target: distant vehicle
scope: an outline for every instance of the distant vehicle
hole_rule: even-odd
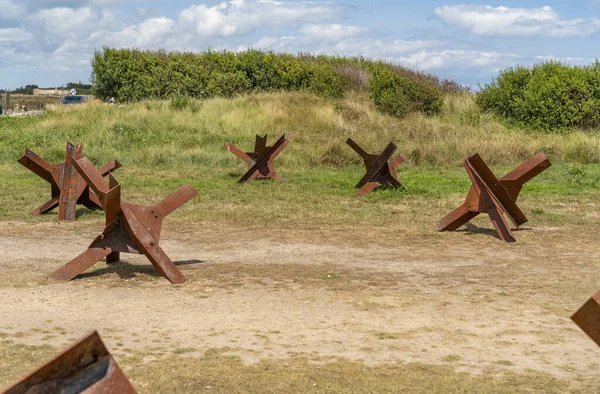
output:
[[[71,96],[66,96],[62,99],[60,103],[64,105],[77,104],[79,104],[87,102],[88,98],[89,97],[85,96],[69,95]]]

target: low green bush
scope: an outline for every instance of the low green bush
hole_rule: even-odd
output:
[[[503,70],[498,77],[484,87],[477,95],[477,102],[481,109],[507,118],[522,126],[538,130],[558,130],[570,128],[595,128],[600,126],[600,66],[598,62],[590,66],[571,66],[558,62],[545,62],[530,68],[520,66]]]
[[[251,88],[251,81],[244,72],[240,71],[232,72],[212,73],[206,87],[206,92],[207,96],[212,97],[217,96],[230,98],[236,95],[248,92]]]
[[[443,102],[443,94],[441,89],[427,81],[414,79],[411,79],[389,68],[380,67],[374,71],[369,83],[372,98],[377,108],[383,112],[396,116],[403,116],[410,112],[422,112],[428,115],[439,114],[442,108]]]
[[[339,98],[343,97],[345,92],[347,89],[347,81],[331,67],[319,65],[314,65],[312,77],[310,81],[309,91],[319,96],[327,98]]]

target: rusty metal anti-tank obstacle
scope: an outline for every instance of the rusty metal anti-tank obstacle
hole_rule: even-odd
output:
[[[94,332],[75,342],[38,369],[22,378],[18,382],[1,392],[5,394],[52,393],[113,394],[136,394],[136,391],[109,352],[97,332]]]
[[[369,154],[362,149],[359,145],[355,143],[352,139],[348,138],[347,143],[354,151],[360,155],[364,162],[367,172],[355,187],[360,190],[354,195],[357,197],[364,197],[380,185],[389,187],[406,189],[406,187],[402,184],[398,178],[397,171],[398,166],[407,160],[406,155],[401,154],[392,159],[391,158],[398,147],[391,141],[380,155],[373,154]]]
[[[247,163],[248,170],[239,181],[239,183],[245,183],[250,182],[255,179],[272,179],[284,182],[287,180],[275,172],[273,161],[289,143],[286,139],[284,134],[273,146],[266,146],[267,136],[262,137],[256,135],[254,152],[244,152],[228,142],[224,145],[225,149],[229,151]]]
[[[572,315],[571,319],[600,347],[600,291],[598,291],[576,312]]]
[[[190,185],[185,185],[177,191],[153,206],[145,206],[121,201],[121,184],[109,173],[108,182],[86,157],[77,160],[73,160],[73,164],[78,171],[98,197],[104,210],[106,219],[106,226],[103,232],[92,243],[87,250],[50,275],[54,280],[69,281],[85,271],[97,262],[106,257],[107,264],[119,261],[121,252],[136,254],[144,254],[160,274],[176,285],[185,282],[185,278],[159,245],[159,241],[163,219],[178,208],[195,197],[198,192]]]
[[[528,221],[526,217],[516,204],[517,199],[524,184],[551,166],[550,162],[543,153],[539,153],[503,177],[498,179],[478,154],[471,156],[464,160],[463,165],[472,182],[471,188],[463,204],[441,220],[438,227],[439,231],[453,231],[465,224],[481,213],[488,214],[495,228],[499,238],[507,242],[512,242],[516,241],[504,216],[508,217],[517,228]]]
[[[29,215],[39,215],[50,211],[58,207],[58,220],[63,221],[72,221],[76,219],[76,210],[78,204],[93,210],[102,208],[97,196],[91,190],[74,167],[72,161],[82,158],[82,143],[75,145],[67,141],[65,159],[63,163],[52,164],[28,149],[25,150],[25,155],[18,160],[19,163],[51,184],[51,199],[32,211]],[[116,160],[107,164],[99,169],[100,174],[104,177],[122,165]]]

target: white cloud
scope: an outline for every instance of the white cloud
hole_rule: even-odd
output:
[[[183,28],[200,36],[230,36],[246,34],[266,26],[296,27],[311,21],[324,21],[341,16],[342,7],[330,2],[282,2],[270,0],[233,0],[209,7],[203,4],[191,6],[179,12],[179,20]]]
[[[75,9],[62,7],[62,8],[43,9],[24,18],[22,24],[24,28],[34,35],[37,39],[36,45],[43,51],[47,53],[51,53],[70,41],[85,41],[90,34],[101,29],[110,27],[114,21],[113,15],[108,11],[99,11],[89,7]]]
[[[368,33],[368,29],[366,28],[348,25],[334,24],[321,25],[313,24],[302,26],[299,32],[312,38],[327,41],[339,41],[351,37],[353,37]]]
[[[430,48],[440,47],[441,43],[437,41],[429,40],[421,40],[411,41],[355,37],[338,41],[330,40],[323,40],[316,36],[304,35],[306,36],[292,36],[274,37],[270,36],[264,37],[253,44],[251,48],[293,53],[302,52],[309,52],[321,54],[340,55],[376,58],[383,59],[389,59],[405,54]],[[368,33],[367,29],[364,33]]]
[[[473,35],[486,36],[551,36],[555,37],[566,36],[588,36],[600,30],[600,19],[596,18],[586,19],[561,19],[560,15],[548,6],[540,8],[510,8],[502,6],[496,7],[485,5],[457,5],[453,6],[443,6],[435,9],[435,14],[448,24],[470,31]]]
[[[370,39],[352,39],[348,40],[344,40],[334,45],[338,53],[350,53],[358,56],[360,55],[370,57],[392,56],[420,50],[426,48],[438,47],[442,43],[432,40],[418,40],[414,41],[398,40]]]
[[[30,33],[24,29],[18,28],[6,28],[4,29],[0,29],[0,45],[15,45],[19,43],[28,42],[33,40],[36,38]]]
[[[146,0],[0,0],[0,28],[7,25],[13,25],[25,18],[40,11],[56,9],[76,9],[94,7],[101,7],[126,2],[137,2]]]
[[[0,69],[7,71],[22,68],[33,67],[39,59],[39,52],[30,50],[32,46],[35,42],[35,38],[32,34],[25,30],[20,28],[6,28],[0,30]]]
[[[175,22],[169,18],[161,17],[149,19],[136,25],[126,26],[122,30],[114,32],[108,31],[100,31],[92,33],[90,37],[92,42],[102,45],[102,43],[110,43],[109,45],[115,47],[127,47],[146,48],[153,47],[157,48],[162,47],[168,47],[169,40],[173,38],[173,34],[175,27]]]
[[[144,1],[142,0],[8,0],[9,4],[11,2],[25,6],[29,10],[36,10],[56,8],[62,8],[66,7],[71,8],[79,8],[91,6],[103,6],[118,3]]]
[[[17,19],[21,17],[25,14],[25,8],[20,4],[15,3],[11,0],[0,0],[0,20],[8,20]]]
[[[303,26],[297,31],[298,35],[292,35],[279,37],[265,36],[253,44],[253,48],[260,49],[282,51],[293,53],[307,51],[328,54],[342,54],[352,56],[377,57],[400,55],[428,48],[433,48],[439,46],[440,42],[433,40],[418,40],[412,41],[378,38],[366,28],[357,26],[336,24],[311,24]]]
[[[524,60],[519,55],[493,52],[470,50],[444,50],[426,51],[424,50],[398,58],[397,60],[406,66],[426,71],[437,70],[459,66],[466,68],[482,68],[490,70],[495,70]]]
[[[518,65],[526,66],[530,66],[543,61],[558,61],[574,65],[581,65],[590,64],[596,60],[592,58],[570,57],[540,56],[534,56],[526,57],[515,54],[490,51],[440,49],[436,50],[423,50],[403,56],[387,59],[419,70],[430,72],[436,72],[453,69],[472,70],[485,74],[496,73],[505,68]]]

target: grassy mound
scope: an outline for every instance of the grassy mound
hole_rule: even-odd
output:
[[[369,91],[377,108],[390,115],[403,116],[411,112],[420,111],[430,114],[437,114],[441,110],[444,92],[459,92],[465,90],[453,81],[441,80],[434,76],[386,63],[362,58],[280,54],[252,50],[237,53],[209,51],[201,54],[158,51],[143,51],[128,49],[113,49],[105,47],[102,51],[97,51],[92,60],[94,88],[96,96],[102,99],[112,98],[124,102],[138,101],[148,99],[166,99],[176,96],[196,98],[226,97],[230,98],[241,94],[280,91],[303,91],[327,98],[341,98],[350,92]]]
[[[118,157],[124,164],[150,168],[176,169],[191,166],[204,166],[216,168],[232,168],[238,160],[223,149],[223,144],[228,141],[242,147],[251,147],[256,134],[268,134],[273,138],[285,133],[292,144],[280,159],[284,165],[302,169],[323,166],[341,167],[361,163],[359,157],[344,143],[349,136],[370,151],[379,151],[390,141],[397,143],[401,151],[409,156],[409,164],[420,166],[458,166],[467,155],[477,152],[491,165],[512,165],[528,158],[539,151],[544,151],[553,162],[595,163],[600,161],[600,138],[592,133],[577,131],[567,134],[534,134],[504,126],[491,116],[480,114],[471,94],[447,95],[438,116],[428,117],[417,112],[401,119],[380,113],[365,94],[354,93],[341,100],[325,99],[306,93],[289,93],[281,92],[242,96],[232,99],[187,100],[183,103],[170,101],[149,101],[124,105],[104,105],[97,102],[82,106],[52,107],[47,118],[1,119],[0,124],[0,163],[12,163],[21,155],[24,148],[28,146],[51,160],[61,160],[66,139],[85,142],[85,153],[94,160],[105,161]]]

